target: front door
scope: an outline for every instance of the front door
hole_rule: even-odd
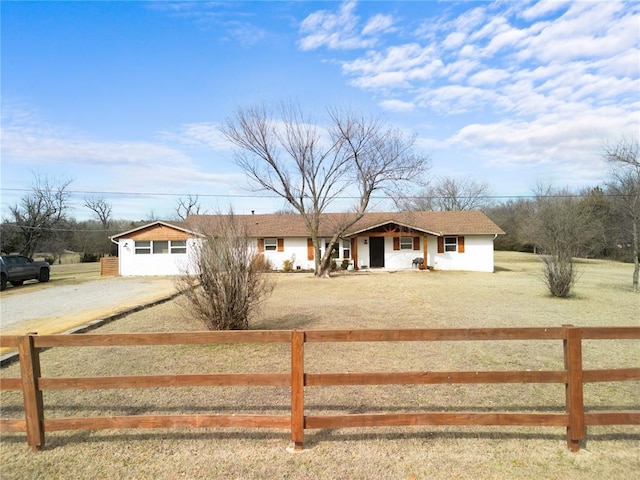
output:
[[[384,268],[385,264],[384,259],[384,237],[369,237],[369,244],[370,266],[372,268]]]

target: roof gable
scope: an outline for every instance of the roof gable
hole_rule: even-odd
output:
[[[200,236],[199,234],[176,223],[170,223],[162,221],[156,221],[110,237],[111,241],[116,241],[121,238],[134,238],[142,240],[151,239],[159,240],[185,238],[189,237]],[[158,233],[162,230],[162,234]]]

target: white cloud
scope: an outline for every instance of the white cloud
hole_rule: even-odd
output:
[[[387,15],[377,14],[370,19],[366,24],[362,30],[362,35],[370,35],[375,34],[381,32],[388,32],[392,29],[394,21],[392,15]]]
[[[360,87],[370,89],[381,89],[407,87],[416,81],[424,81],[436,75],[439,70],[443,68],[442,62],[435,54],[434,50],[430,47],[422,47],[417,44],[413,43],[389,48],[382,52],[369,52],[366,56],[351,62],[344,62],[342,66],[343,72],[354,77],[353,84]]]
[[[380,103],[381,107],[386,110],[398,112],[407,112],[411,111],[415,109],[415,103],[398,100],[385,100]]]
[[[356,5],[356,1],[350,0],[341,5],[337,14],[325,10],[321,10],[313,13],[306,17],[301,24],[299,31],[305,35],[300,41],[299,45],[302,50],[313,50],[325,46],[330,49],[357,48],[365,47],[372,45],[371,40],[364,40],[354,34],[359,18],[352,13]]]
[[[2,142],[3,162],[16,162],[27,161],[39,164],[53,164],[63,161],[67,164],[85,165],[89,163],[93,165],[100,164],[113,166],[131,164],[153,165],[159,162],[188,163],[188,157],[181,152],[166,146],[147,142],[127,142],[115,141],[109,142],[87,139],[80,136],[68,136],[52,131],[46,127],[40,129],[31,127],[23,129],[19,126],[2,126]]]
[[[457,49],[461,47],[467,39],[466,35],[462,32],[454,31],[447,36],[442,43],[442,47],[449,50],[453,49]]]
[[[617,139],[621,132],[629,131],[638,120],[635,116],[619,108],[605,107],[593,109],[574,104],[573,107],[539,116],[531,121],[505,119],[498,122],[481,124],[477,123],[465,126],[448,140],[449,145],[471,149],[488,163],[494,165],[532,165],[554,163],[568,169],[572,167],[576,171],[583,169],[600,169],[603,164],[602,158],[593,152],[598,152],[605,139]],[[598,171],[600,180],[606,176],[606,172]]]
[[[219,124],[205,123],[194,123],[184,125],[178,132],[160,132],[161,138],[184,145],[196,147],[204,147],[219,151],[230,150],[232,146],[221,132]]]
[[[471,111],[477,109],[482,109],[485,105],[494,101],[496,96],[492,92],[480,88],[457,85],[450,85],[433,89],[428,88],[423,90],[416,98],[417,102],[423,107],[427,107],[441,113],[452,114],[459,114]]]
[[[459,135],[450,137],[456,145],[475,146],[480,152],[493,152],[502,162],[541,161],[536,157],[558,158],[570,165],[573,158],[584,156],[602,140],[594,132],[602,132],[606,136],[639,130],[640,52],[637,27],[640,21],[640,4],[625,2],[564,2],[554,1],[527,4],[495,3],[470,8],[449,18],[454,9],[446,9],[442,16],[425,19],[420,30],[422,40],[409,43],[397,42],[382,49],[370,49],[363,55],[342,61],[342,70],[352,85],[370,91],[378,97],[378,104],[387,110],[422,109],[428,115],[455,116],[461,123]],[[476,123],[466,127],[460,113],[486,119],[486,124]]]
[[[510,77],[510,73],[504,70],[498,69],[485,69],[487,70],[480,71],[469,77],[468,83],[472,86],[494,86],[501,81],[505,79]]]
[[[299,29],[301,37],[298,43],[299,48],[304,51],[313,50],[323,47],[334,50],[371,48],[378,43],[378,35],[394,31],[393,24],[395,19],[390,15],[376,14],[366,21],[365,25],[359,30],[360,18],[354,13],[357,5],[356,0],[347,0],[341,4],[336,13],[325,10],[319,10],[307,16],[302,22]]]
[[[525,10],[519,15],[526,20],[531,21],[555,12],[564,8],[570,3],[568,0],[542,0],[537,2],[536,2],[530,7]]]
[[[573,2],[565,13],[552,22],[546,22],[544,27],[538,34],[530,36],[525,43],[525,49],[519,54],[523,58],[529,58],[534,57],[543,62],[567,62],[589,58],[602,58],[618,54],[627,49],[637,47],[638,37],[637,30],[640,16],[636,8],[623,9],[623,4],[619,2]]]

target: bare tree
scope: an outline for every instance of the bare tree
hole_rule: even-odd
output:
[[[9,207],[11,218],[4,221],[14,225],[20,238],[20,254],[31,257],[39,246],[45,241],[55,236],[56,229],[61,228],[64,224],[69,207],[69,194],[66,190],[72,180],[56,182],[46,177],[34,175],[35,179],[30,193],[22,197],[19,203]]]
[[[640,273],[640,248],[639,244],[640,212],[640,167],[639,146],[637,138],[628,139],[623,137],[616,145],[605,147],[604,156],[612,167],[611,178],[608,184],[609,190],[614,196],[614,203],[628,223],[631,232],[634,269],[632,282],[634,291],[638,293],[638,285]]]
[[[190,215],[199,215],[202,213],[198,195],[194,196],[190,194],[185,198],[180,197],[177,201],[176,209],[176,214],[179,219],[184,221]]]
[[[92,197],[86,197],[84,200],[84,206],[88,208],[94,212],[105,230],[109,228],[112,212],[112,206],[104,198]]]
[[[534,201],[530,199],[519,199],[510,199],[498,204],[491,206],[486,212],[490,219],[502,228],[506,233],[497,237],[494,241],[494,247],[496,250],[533,251],[533,243],[526,235],[522,235],[523,227],[527,223],[532,211],[534,210]]]
[[[422,192],[415,196],[401,198],[397,205],[399,209],[407,211],[448,211],[471,210],[480,210],[490,206],[490,189],[488,183],[477,181],[471,177],[459,178],[445,176],[435,181],[434,185],[428,185]]]
[[[329,277],[331,265],[331,254],[344,232],[364,215],[374,192],[388,193],[402,183],[419,179],[429,165],[429,158],[414,154],[414,138],[408,138],[399,131],[388,126],[381,119],[367,118],[336,109],[329,111],[329,127],[322,129],[315,123],[304,117],[299,106],[291,103],[282,105],[277,120],[264,106],[239,109],[234,119],[228,119],[221,132],[238,148],[237,162],[258,189],[273,192],[285,200],[301,215],[315,247],[315,273],[317,277]],[[354,196],[355,201],[351,211],[343,216],[340,222],[330,226],[332,235],[324,255],[320,256],[320,225],[322,213],[346,190]]]
[[[204,323],[209,330],[231,330],[248,329],[251,316],[272,291],[274,285],[266,274],[270,269],[262,255],[258,254],[247,232],[246,224],[240,223],[231,212],[228,216],[217,216],[214,224],[200,224],[195,227],[203,235],[194,255],[195,272],[187,272],[177,280],[179,290],[184,292],[185,308]]]
[[[529,217],[524,228],[523,235],[530,239],[534,244],[537,252],[541,254],[543,265],[543,278],[552,295],[558,297],[566,297],[570,296],[576,277],[574,258],[594,243],[594,239],[599,233],[593,228],[594,220],[593,211],[568,190],[555,190],[548,186],[538,185],[536,189],[536,199]]]

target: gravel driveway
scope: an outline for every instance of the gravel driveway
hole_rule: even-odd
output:
[[[98,318],[101,313],[107,314],[114,311],[146,303],[169,295],[175,292],[175,287],[172,279],[165,277],[113,277],[69,285],[52,286],[31,291],[26,291],[0,298],[0,329],[5,330],[8,326],[16,327],[31,320],[54,319],[79,316],[85,318],[89,315]]]

